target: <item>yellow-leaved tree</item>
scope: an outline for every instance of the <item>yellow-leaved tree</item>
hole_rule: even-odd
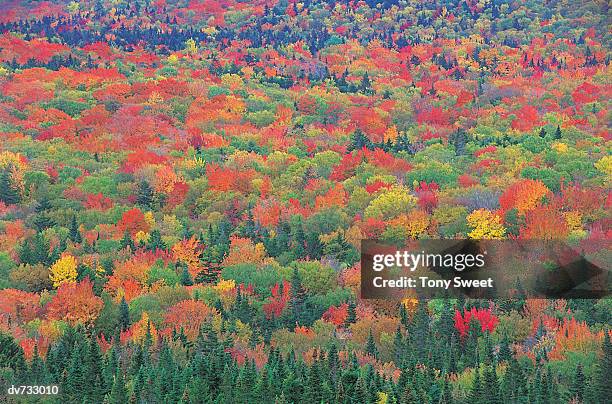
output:
[[[197,45],[194,39],[192,38],[191,38],[187,40],[185,44],[185,50],[187,54],[193,55],[197,53],[198,49]]]
[[[49,276],[52,282],[54,287],[58,287],[62,284],[66,282],[75,282],[77,277],[77,262],[74,256],[68,255],[64,255],[53,264],[50,269],[50,274]]]
[[[413,209],[416,205],[417,199],[412,195],[410,193],[409,188],[397,186],[384,192],[371,201],[365,211],[365,216],[368,217],[387,219],[395,217],[403,213],[406,213]]]
[[[501,239],[505,236],[506,228],[502,225],[500,216],[486,209],[479,209],[472,212],[467,218],[468,224],[474,229],[467,235],[473,239]]]

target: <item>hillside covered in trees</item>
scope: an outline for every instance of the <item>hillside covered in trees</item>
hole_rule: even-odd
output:
[[[369,300],[360,298],[360,240],[375,239],[400,246],[414,239],[514,239],[565,240],[581,247],[612,239],[611,72],[610,10],[607,1],[527,0],[326,0],[127,0],[43,1],[13,0],[0,3],[0,401],[20,403],[354,403],[365,404],[444,403],[604,403],[612,397],[611,300],[534,299],[519,293],[514,300],[437,299]],[[59,395],[7,395],[10,385],[58,385]]]

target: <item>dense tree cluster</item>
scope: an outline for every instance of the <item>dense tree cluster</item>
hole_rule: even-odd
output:
[[[375,239],[401,246],[414,239],[561,239],[601,259],[592,246],[610,238],[612,159],[610,155],[610,41],[606,1],[326,1],[92,0],[88,1],[14,1],[2,6],[0,18],[0,392],[6,384],[59,384],[62,395],[41,402],[159,403],[242,402],[434,403],[563,402],[602,403],[610,396],[610,300],[538,300],[519,294],[518,299],[489,302],[451,299],[384,301],[360,299],[360,240]]]

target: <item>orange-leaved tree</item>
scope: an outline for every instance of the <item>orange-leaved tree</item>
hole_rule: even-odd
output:
[[[103,307],[103,303],[102,299],[96,296],[93,291],[93,283],[87,278],[78,283],[62,283],[58,289],[57,293],[46,306],[47,315],[49,319],[60,320],[67,321],[70,325],[81,324],[90,325],[95,321]]]

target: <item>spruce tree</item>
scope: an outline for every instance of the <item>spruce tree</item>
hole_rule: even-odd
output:
[[[376,346],[372,331],[371,329],[370,329],[366,345],[366,353],[370,355],[375,358],[378,358],[378,350]]]
[[[290,232],[291,232],[289,224],[285,221],[281,221],[278,225],[277,229],[277,233],[274,239],[274,256],[278,256],[290,250]]]
[[[612,343],[611,343],[608,330],[605,330],[604,334],[603,349],[603,354],[596,364],[594,373],[592,377],[587,390],[585,393],[585,402],[601,403],[612,397],[612,387],[609,382],[609,376],[612,371]]]
[[[294,225],[291,234],[291,248],[293,255],[295,259],[301,259],[305,257],[306,251],[305,247],[306,243],[304,231],[303,226],[301,220]]]
[[[442,311],[438,320],[436,323],[436,327],[437,337],[439,338],[447,344],[452,341],[456,333],[456,330],[454,325],[453,308],[452,304],[450,303],[448,299],[445,299]]]
[[[306,256],[313,260],[320,259],[322,255],[323,246],[322,245],[318,234],[314,232],[309,232],[306,236]]]
[[[129,308],[126,300],[125,297],[122,297],[119,307],[119,324],[121,331],[125,331],[129,328],[131,324],[129,312]]]
[[[147,243],[146,248],[151,251],[155,252],[157,250],[166,250],[167,247],[163,241],[161,237],[161,234],[159,230],[155,229],[150,233],[150,237]]]
[[[372,147],[372,143],[370,139],[365,135],[361,129],[357,128],[351,136],[351,139],[347,149],[348,151],[359,150],[364,148],[371,149]]]
[[[482,334],[482,330],[479,321],[472,317],[469,324],[468,335],[467,333],[462,351],[464,362],[468,366],[473,366],[479,362],[478,354],[478,337]]]
[[[359,89],[362,93],[370,95],[374,93],[374,92],[371,85],[371,81],[367,72],[366,72],[363,77],[359,87]]]
[[[487,365],[484,370],[483,391],[484,397],[486,400],[487,404],[500,404],[501,400],[499,390],[499,385],[494,365]]]
[[[69,239],[75,243],[80,243],[82,242],[82,238],[81,234],[79,230],[78,223],[76,217],[76,215],[73,215],[70,226],[69,231]]]
[[[236,398],[237,402],[242,402],[247,403],[253,401],[253,396],[256,379],[256,373],[255,366],[250,360],[241,368],[238,377],[236,381]]]
[[[344,326],[348,328],[352,323],[353,325],[356,321],[356,303],[351,299],[348,304],[347,313],[347,315]]]
[[[419,299],[414,317],[408,328],[408,334],[410,337],[410,342],[412,346],[412,349],[419,363],[425,358],[426,342],[430,340],[429,335],[429,325],[430,321],[427,309],[427,302],[421,299]]]
[[[329,371],[331,381],[334,386],[337,382],[338,376],[341,370],[341,366],[337,348],[335,343],[332,342],[327,358],[327,367]]]
[[[30,239],[26,239],[22,244],[20,249],[19,250],[19,259],[21,263],[26,264],[34,264],[34,257],[33,253]]]
[[[51,208],[49,200],[45,194],[39,198],[38,203],[35,210],[37,214],[34,219],[34,226],[40,231],[53,227],[55,224],[54,220],[49,216],[48,212]]]
[[[408,328],[409,324],[409,319],[406,307],[402,302],[400,302],[399,307],[399,312],[400,324],[404,326],[406,328]]]
[[[21,198],[19,193],[17,189],[13,184],[11,178],[10,171],[11,173],[11,166],[0,171],[0,201],[8,205],[12,204],[16,204],[20,202]]]
[[[33,258],[31,263],[41,263],[46,265],[50,265],[53,263],[50,259],[50,247],[49,243],[43,235],[42,233],[38,233],[34,236],[33,245],[32,258]]]
[[[45,366],[45,362],[41,358],[38,351],[38,345],[35,345],[32,359],[30,363],[28,379],[31,384],[43,384],[46,380],[47,374]]]
[[[318,362],[316,361],[311,365],[309,369],[307,378],[304,398],[306,402],[313,403],[317,403],[321,402],[322,397],[321,390],[321,382],[322,384],[321,376],[319,370]]]
[[[449,142],[454,146],[456,156],[464,155],[466,151],[466,147],[468,140],[468,136],[464,130],[459,130],[453,133],[449,138]]]
[[[85,358],[84,351],[85,349],[83,341],[81,341],[73,347],[71,353],[69,366],[67,372],[65,390],[68,396],[72,398],[76,398],[81,396],[82,392],[85,388],[85,377],[83,365]]]
[[[294,266],[292,275],[291,279],[290,298],[290,307],[292,316],[291,321],[290,327],[292,328],[303,323],[304,316],[306,293],[302,285],[301,277],[297,268],[297,266]]]
[[[402,404],[416,404],[420,403],[420,401],[417,396],[416,391],[410,386],[406,386],[408,387],[404,388],[402,393],[399,399],[399,403]]]
[[[112,388],[110,392],[107,396],[108,404],[125,404],[127,401],[127,393],[125,385],[125,381],[123,376],[119,368],[117,368],[115,375],[113,379],[113,383]]]
[[[405,353],[405,349],[404,338],[401,331],[401,327],[398,326],[395,334],[393,348],[394,346],[394,360],[396,365],[401,365]]]
[[[352,402],[357,403],[368,403],[368,388],[363,378],[359,377],[356,382],[352,397]]]
[[[137,204],[143,207],[147,208],[151,208],[153,202],[154,194],[153,190],[147,181],[141,181],[138,188],[137,197],[137,201],[136,199]]]
[[[450,387],[450,383],[449,383],[447,378],[445,378],[441,397],[440,398],[439,404],[453,404],[453,398],[452,393]]]
[[[23,349],[17,343],[12,336],[0,330],[0,362],[4,368],[10,368],[15,372],[16,376],[23,376],[27,369],[25,361]]]
[[[606,328],[604,331],[603,354],[600,361],[600,366],[601,371],[600,375],[601,377],[599,381],[601,389],[601,397],[612,397],[612,387],[609,382],[607,378],[612,372],[612,343],[610,339],[610,333]]]
[[[545,138],[546,136],[546,132],[544,128],[545,127],[542,127],[539,132],[539,137],[541,138]]]
[[[526,386],[527,382],[523,371],[518,361],[512,355],[508,362],[508,366],[501,385],[501,391],[504,398],[510,399],[514,402],[524,402],[527,398],[527,391]]]
[[[576,368],[572,385],[570,387],[570,398],[578,400],[578,402],[583,402],[585,383],[585,377],[583,372],[583,368],[581,364],[578,364]]]
[[[469,402],[475,404],[480,404],[483,399],[483,387],[481,381],[480,372],[480,368],[478,365],[474,370],[474,379],[473,383],[472,388],[469,394]]]
[[[97,340],[94,338],[90,338],[84,366],[84,370],[85,382],[88,387],[87,390],[87,398],[89,402],[102,402],[106,389],[102,372],[102,355]]]
[[[289,403],[285,397],[284,392],[279,395],[281,396],[276,396],[275,399],[274,404],[289,404]]]
[[[134,242],[128,230],[125,230],[123,237],[120,242],[120,245],[121,249],[129,248],[130,250],[134,251],[135,247]]]
[[[193,284],[193,280],[189,272],[188,266],[186,265],[182,265],[181,280],[181,284],[184,286],[192,286]]]

